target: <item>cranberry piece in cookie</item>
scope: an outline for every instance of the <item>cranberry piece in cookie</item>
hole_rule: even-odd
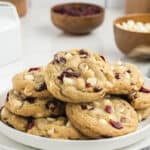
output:
[[[33,67],[35,68],[31,68],[27,71],[29,72],[41,70],[40,69],[39,67]]]
[[[150,93],[150,89],[147,89],[143,87],[140,87],[142,88],[138,91],[141,92],[146,93]]]
[[[106,105],[105,110],[107,113],[112,113],[112,107],[110,105]]]
[[[66,59],[64,57],[58,56],[57,53],[54,57],[54,62],[58,63],[59,65],[60,63],[65,64],[66,63]]]
[[[28,122],[27,129],[28,130],[32,129],[34,126],[34,122],[33,118],[28,118]]]
[[[112,120],[109,121],[109,122],[114,128],[118,129],[122,129],[123,127],[123,125],[119,122]]]

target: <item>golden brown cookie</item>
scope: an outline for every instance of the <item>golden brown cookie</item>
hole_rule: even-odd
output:
[[[145,109],[150,107],[150,89],[144,87],[140,87],[142,88],[137,92],[132,93],[130,96],[131,101],[131,105],[136,109]]]
[[[44,71],[45,71],[43,67],[39,67],[35,68],[31,68],[23,72],[19,73],[14,76],[12,81],[13,83],[13,89],[15,89],[17,91],[21,92],[23,95],[33,97],[43,98],[53,96],[48,92],[44,79]]]
[[[56,118],[46,118],[48,119],[43,118],[34,120],[33,127],[27,131],[29,133],[35,135],[51,138],[62,139],[83,139],[86,137],[82,135],[81,134],[80,132],[75,129],[67,119],[68,118],[63,117],[60,117]]]
[[[143,81],[141,74],[139,70],[135,65],[127,63],[123,63],[119,62],[118,63],[112,64],[110,66],[111,71],[109,71],[109,79],[110,85],[109,83],[107,87],[108,89],[108,94],[130,94],[134,92],[134,91],[138,91],[143,85],[144,82]]]
[[[66,51],[60,52],[55,55],[53,61],[48,64],[46,68],[45,75],[45,79],[48,89],[54,96],[55,97],[63,101],[75,103],[84,102],[89,102],[97,100],[104,97],[105,91],[105,85],[107,80],[107,76],[104,74],[103,69],[105,70],[106,65],[107,63],[103,57],[95,54],[89,51],[81,49],[77,50]]]
[[[26,131],[26,128],[28,124],[28,120],[22,117],[17,116],[8,111],[5,107],[1,109],[1,114],[0,112],[1,119],[3,122],[16,129],[22,131]]]
[[[138,115],[138,120],[141,121],[147,119],[150,115],[150,107],[147,107],[149,108],[138,110],[136,110],[136,111]]]
[[[91,138],[98,138],[102,136],[107,137],[114,137],[124,135],[132,132],[136,130],[138,125],[137,113],[135,111],[129,103],[122,99],[118,98],[106,98],[102,100],[89,103],[77,104],[67,104],[66,111],[67,115],[73,126],[79,130],[82,133]]]
[[[5,108],[2,108],[1,113],[1,120],[8,125],[18,130],[26,132],[30,134],[31,134],[44,137],[62,139],[82,139],[86,137],[80,134],[75,128],[71,126],[70,122],[65,117],[49,118],[51,117],[42,118],[38,118],[36,119],[28,117],[27,118],[18,116],[10,112]]]
[[[5,105],[5,106],[8,110],[17,115],[23,116],[26,117],[33,117],[37,118],[41,117],[56,116],[63,115],[65,112],[65,104],[63,102],[59,101],[54,98],[42,98],[24,97],[24,98],[19,94],[15,92],[17,91],[11,90],[8,94],[7,99]]]

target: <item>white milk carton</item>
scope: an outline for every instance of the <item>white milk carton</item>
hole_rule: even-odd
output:
[[[17,13],[16,10],[15,6],[12,5],[12,4],[4,2],[0,2],[0,66],[5,65],[18,59],[21,55],[21,44],[20,27],[20,21]]]

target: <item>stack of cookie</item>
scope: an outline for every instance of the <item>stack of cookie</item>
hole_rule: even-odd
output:
[[[114,64],[110,64],[104,57],[89,51],[81,49],[82,50],[75,50],[60,52],[55,55],[53,60],[47,65],[45,69],[41,67],[37,68],[32,68],[16,75],[13,79],[13,89],[8,93],[5,105],[1,111],[1,120],[11,126],[17,129],[32,134],[52,138],[75,139],[81,139],[111,137],[119,136],[136,131],[138,125],[138,121],[145,119],[150,115],[150,90],[144,87],[144,83],[141,75],[138,69],[135,65],[118,62]]]

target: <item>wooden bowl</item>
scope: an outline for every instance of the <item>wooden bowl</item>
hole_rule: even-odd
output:
[[[102,24],[104,19],[104,8],[98,5],[86,3],[67,3],[63,4],[57,5],[52,8],[51,9],[51,18],[54,25],[60,29],[61,29],[66,32],[68,32],[74,34],[85,34],[90,32]],[[57,9],[66,6],[71,6],[80,7],[84,5],[86,5],[95,6],[99,8],[100,12],[95,14],[84,16],[74,16],[63,14],[56,12]]]
[[[114,31],[115,41],[117,46],[120,50],[121,51],[131,57],[142,57],[146,58],[149,57],[150,59],[150,33],[138,32],[126,30],[121,28],[116,25],[118,23],[126,22],[131,19],[135,21],[136,22],[150,23],[150,14],[142,13],[138,13],[140,14],[133,14],[127,15],[123,17],[117,18],[113,23]]]
[[[15,5],[19,16],[22,17],[26,15],[27,11],[27,0],[0,0],[1,1],[7,1],[13,3]]]

